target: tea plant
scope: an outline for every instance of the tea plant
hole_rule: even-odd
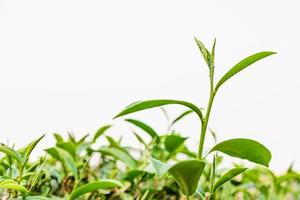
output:
[[[1,144],[0,149],[0,199],[57,200],[103,200],[154,200],[169,199],[173,200],[194,199],[200,200],[219,199],[242,199],[249,200],[258,199],[263,200],[300,199],[300,175],[290,167],[284,175],[277,175],[267,168],[271,158],[271,153],[267,148],[258,142],[250,139],[238,138],[217,142],[217,135],[209,129],[209,120],[211,113],[214,99],[222,85],[235,75],[257,61],[275,53],[272,52],[261,52],[248,57],[235,65],[215,84],[214,79],[215,41],[210,52],[198,39],[194,39],[208,67],[210,84],[210,94],[206,109],[201,109],[190,102],[179,100],[165,99],[142,101],[131,104],[118,114],[115,118],[151,108],[160,107],[168,120],[165,132],[158,131],[149,124],[139,119],[129,118],[124,119],[125,123],[132,129],[132,137],[140,145],[136,146],[126,146],[121,138],[114,137],[114,126],[109,124],[101,127],[93,134],[78,138],[71,134],[64,137],[60,134],[53,134],[56,144],[52,147],[45,149],[45,155],[33,162],[29,160],[32,151],[45,136],[38,138],[23,148],[17,149],[12,145]],[[182,122],[193,113],[199,117],[199,143],[197,152],[192,151],[185,142],[189,139],[175,129],[176,123]],[[222,164],[224,155],[244,159],[260,165],[250,169],[242,165],[233,163],[232,168],[224,169]],[[170,116],[162,106],[170,105],[173,104],[181,105],[189,108],[177,116]],[[216,144],[207,151],[206,139],[208,134],[212,135]]]
[[[118,114],[115,118],[140,111],[161,106],[173,104],[177,104],[185,106],[191,109],[198,115],[201,126],[201,131],[199,135],[199,144],[197,158],[181,161],[172,166],[170,165],[160,164],[160,168],[164,168],[163,171],[169,173],[175,180],[179,186],[182,192],[186,195],[188,199],[195,193],[202,173],[206,165],[204,159],[208,155],[203,155],[204,143],[211,111],[215,96],[222,85],[235,75],[252,64],[275,53],[276,52],[259,52],[244,59],[235,65],[214,85],[215,55],[215,50],[216,40],[215,40],[211,51],[207,50],[201,41],[195,38],[198,47],[209,69],[210,93],[208,102],[205,114],[194,104],[186,101],[169,99],[165,99],[142,101],[136,102],[131,104]],[[221,152],[233,157],[235,157],[243,159],[266,166],[268,166],[271,158],[271,153],[265,146],[253,140],[241,138],[237,138],[221,142],[214,146],[207,154],[215,154],[215,152]],[[246,170],[246,168],[234,168],[230,170],[218,179],[219,180],[214,181],[214,167],[212,173],[212,180],[209,198],[213,198],[214,194],[219,187],[234,177]]]

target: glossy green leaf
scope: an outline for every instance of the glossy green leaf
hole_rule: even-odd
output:
[[[228,155],[239,158],[243,159],[266,166],[268,166],[271,159],[271,154],[269,150],[266,147],[259,143],[253,140],[241,138],[237,138],[239,139],[233,139],[224,141],[220,143],[219,143],[212,148],[209,153],[216,151],[219,151]]]
[[[244,172],[247,168],[238,167],[236,168],[231,169],[224,174],[217,180],[213,186],[213,187],[212,191],[214,192],[221,186],[228,181],[229,181],[238,175]]]
[[[71,155],[66,151],[58,147],[55,147],[51,148],[44,150],[55,158],[61,161],[61,162],[76,179],[78,179],[78,173],[76,163]]]
[[[260,52],[255,54],[254,54],[244,59],[231,68],[219,81],[216,86],[216,90],[225,82],[233,76],[249,66],[254,63],[262,59],[271,55],[275,54],[275,52]]]
[[[2,145],[1,147],[0,145],[0,152],[4,153],[13,159],[15,159],[18,163],[20,165],[24,164],[23,163],[23,161],[19,153],[13,149],[7,146]]]
[[[205,164],[203,161],[194,159],[196,160],[191,160],[183,161],[179,162],[173,166],[168,170],[170,175],[173,177],[179,186],[182,192],[187,196],[193,195],[194,194],[196,190],[201,176],[205,166]]]
[[[94,142],[102,135],[110,128],[113,126],[111,125],[106,125],[98,129],[94,136],[93,140]]]
[[[172,153],[176,150],[184,143],[187,138],[185,137],[184,137],[177,135],[174,134],[166,136],[164,144],[165,145],[165,149],[171,153]]]
[[[159,137],[155,130],[148,125],[141,121],[133,119],[126,119],[124,120],[136,126],[144,131],[148,134],[153,138],[159,138]]]
[[[110,155],[121,161],[127,165],[129,167],[133,169],[136,168],[137,164],[136,160],[131,156],[123,151],[117,148],[113,147],[103,147],[96,151],[98,151],[105,155]]]
[[[185,101],[175,100],[166,99],[163,99],[159,100],[154,100],[140,101],[133,103],[129,105],[122,111],[117,115],[113,118],[115,118],[129,114],[134,113],[139,111],[148,109],[162,106],[164,105],[177,104],[185,106],[191,109],[195,112],[197,113],[201,120],[203,119],[201,110],[198,107],[191,103]]]
[[[115,180],[105,179],[107,180],[101,180],[89,183],[82,186],[78,188],[71,194],[70,199],[71,200],[75,199],[87,193],[88,193],[101,189],[106,189],[118,187],[123,187],[123,184]]]

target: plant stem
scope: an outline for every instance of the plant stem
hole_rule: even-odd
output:
[[[210,96],[208,105],[206,114],[203,125],[202,124],[201,131],[199,146],[198,153],[198,158],[201,159],[202,157],[203,150],[205,137],[207,129],[207,127],[209,119],[212,106],[215,95],[215,92],[212,92]]]
[[[210,95],[208,104],[206,114],[204,120],[204,121],[202,124],[200,138],[198,151],[198,155],[197,157],[198,159],[202,159],[203,150],[204,146],[205,137],[207,129],[209,119],[212,106],[216,92],[216,91],[214,88],[214,66],[211,66],[209,75],[210,81]]]

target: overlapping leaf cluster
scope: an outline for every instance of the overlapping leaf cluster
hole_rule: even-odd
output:
[[[267,168],[271,159],[271,153],[265,146],[251,139],[235,138],[217,143],[215,133],[211,132],[215,139],[216,145],[207,147],[205,143],[213,102],[217,92],[225,82],[238,73],[257,61],[275,53],[272,52],[260,52],[246,58],[232,67],[215,85],[214,83],[215,57],[215,40],[211,52],[206,48],[201,41],[195,39],[209,70],[210,92],[208,103],[206,109],[201,109],[195,104],[182,100],[164,99],[141,101],[131,104],[118,114],[116,118],[147,109],[161,107],[167,116],[167,113],[163,106],[174,104],[183,106],[187,108],[183,113],[169,120],[167,131],[162,134],[143,121],[132,118],[125,118],[124,121],[133,127],[132,136],[125,136],[137,139],[138,147],[126,146],[121,138],[114,137],[112,125],[102,126],[96,133],[79,138],[71,134],[66,138],[59,134],[54,134],[56,145],[45,150],[45,155],[33,163],[28,161],[33,150],[44,136],[37,139],[22,149],[17,149],[9,145],[1,144],[0,149],[1,156],[0,165],[0,199],[27,199],[31,200],[56,199],[88,199],[92,200],[101,199],[115,200],[120,199],[128,200],[191,199],[273,199],[300,198],[299,174],[290,167],[286,174],[278,177]],[[200,127],[198,152],[194,152],[187,145],[188,138],[174,130],[174,125],[189,115],[194,113],[198,115]],[[252,169],[239,164],[233,164],[231,169],[224,170],[222,166],[223,158],[228,156],[249,161],[260,165]]]

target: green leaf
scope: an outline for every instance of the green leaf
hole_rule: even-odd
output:
[[[162,177],[166,174],[170,167],[172,167],[172,165],[170,165],[154,158],[152,157],[151,156],[150,161],[158,177]]]
[[[61,143],[65,141],[64,140],[62,136],[56,133],[53,134],[57,143]]]
[[[23,157],[24,155],[23,159],[24,157],[24,164],[22,165],[25,165],[29,158],[29,157],[33,150],[39,142],[43,139],[45,135],[42,135],[42,136],[30,143],[26,148]]]
[[[239,167],[231,169],[224,174],[217,180],[213,186],[213,187],[212,191],[214,192],[221,186],[228,181],[232,179],[238,175],[244,172],[247,168],[244,168]]]
[[[110,128],[113,126],[111,125],[106,125],[102,127],[98,129],[98,130],[95,134],[93,140],[94,142],[102,135]]]
[[[74,144],[70,142],[63,142],[61,143],[57,143],[56,146],[66,151],[72,156],[75,161],[76,159],[76,148]]]
[[[137,112],[139,111],[148,109],[162,106],[164,105],[177,104],[185,106],[191,109],[195,112],[196,112],[200,119],[203,120],[202,112],[201,111],[198,107],[191,103],[185,101],[175,100],[166,99],[162,99],[160,100],[153,100],[141,101],[133,103],[129,105],[122,111],[117,115],[113,118],[117,118],[128,114]]]
[[[201,176],[205,166],[205,164],[203,161],[194,159],[196,160],[190,160],[182,161],[178,163],[173,166],[168,170],[170,175],[173,177],[179,186],[182,192],[187,196],[193,195],[194,194],[196,190]]]
[[[59,160],[65,166],[68,171],[72,173],[72,175],[76,178],[74,179],[78,179],[78,173],[76,164],[72,156],[66,151],[58,147],[53,147],[51,148],[45,150],[45,151],[55,158]]]
[[[78,197],[90,192],[92,192],[101,189],[106,189],[118,187],[123,187],[123,184],[115,180],[105,179],[107,180],[101,180],[89,183],[82,186],[78,188],[71,194],[70,199],[71,200],[78,198]]]
[[[11,179],[7,179],[3,181],[0,184],[0,188],[10,189],[22,192],[22,193],[27,194],[28,192],[28,191],[25,187],[18,184],[18,183]]]
[[[200,40],[195,37],[194,38],[199,49],[201,53],[209,68],[211,67],[211,57],[210,52],[206,49],[204,45]]]
[[[171,122],[170,126],[172,126],[179,121],[190,114],[193,113],[193,110],[188,110],[184,112],[177,117]]]
[[[210,153],[215,151],[219,151],[228,155],[239,158],[243,159],[266,166],[268,166],[271,159],[271,154],[269,150],[266,147],[259,143],[253,140],[241,138],[236,138],[238,139],[233,139],[224,141],[214,146],[209,152]]]
[[[19,153],[13,149],[7,146],[2,145],[1,147],[0,145],[0,152],[4,153],[10,157],[16,160],[21,167],[23,163],[23,161]]]
[[[174,134],[166,136],[165,143],[164,141],[165,149],[171,153],[172,153],[176,150],[184,143],[187,138],[185,137],[184,137],[177,135]]]
[[[109,143],[111,147],[113,147],[123,150],[120,146],[120,144],[111,137],[110,136],[106,136],[106,138]]]
[[[136,132],[132,131],[132,132],[140,143],[142,143],[146,148],[147,146],[147,145],[145,141],[144,141],[142,137],[139,136]]]
[[[260,52],[255,54],[254,54],[244,59],[231,68],[219,81],[216,86],[216,90],[225,82],[233,76],[249,66],[254,63],[262,59],[271,55],[275,54],[275,52]]]
[[[127,153],[117,148],[113,147],[103,147],[96,151],[98,151],[105,155],[110,155],[121,161],[126,164],[126,165],[132,169],[135,169],[137,167],[137,163],[135,159]]]
[[[126,119],[124,120],[136,126],[144,131],[150,135],[153,139],[156,138],[158,139],[159,137],[155,130],[148,125],[141,121],[133,119]]]

